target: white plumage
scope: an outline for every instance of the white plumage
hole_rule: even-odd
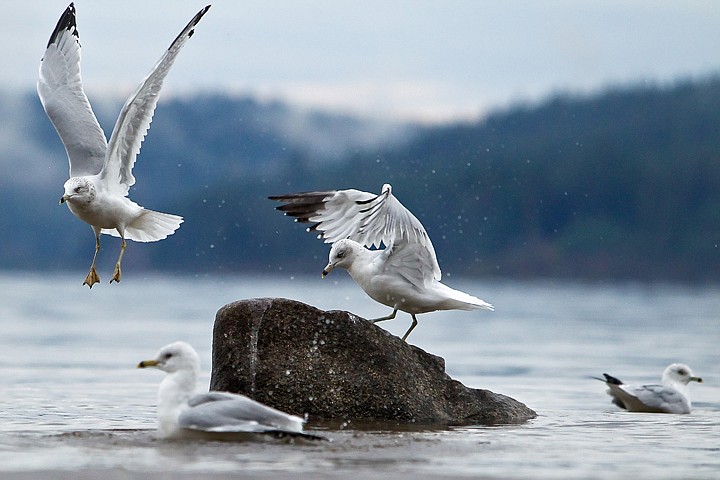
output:
[[[142,361],[138,364],[138,368],[157,368],[167,373],[158,389],[158,433],[163,438],[197,438],[233,440],[261,439],[267,435],[298,438],[323,439],[317,436],[303,432],[304,419],[277,410],[242,395],[225,392],[212,391],[207,393],[195,394],[197,379],[199,372],[199,357],[193,348],[185,342],[175,342],[162,348],[154,359]]]
[[[360,287],[375,301],[393,308],[393,314],[372,321],[376,322],[394,318],[398,310],[409,313],[414,321],[401,339],[405,340],[417,324],[416,314],[440,310],[460,309],[465,310],[479,309],[494,310],[492,305],[476,297],[451,288],[441,283],[441,272],[431,240],[420,221],[396,199],[389,184],[384,184],[380,195],[352,189],[330,191],[298,193],[269,197],[285,203],[277,209],[299,221],[313,224],[307,231],[317,231],[325,243],[332,243],[328,263],[323,272],[323,277],[336,267],[345,268]]]
[[[179,51],[194,31],[195,26],[210,7],[205,7],[194,17],[173,42],[150,73],[124,104],[108,143],[83,90],[80,69],[80,47],[75,8],[72,2],[64,12],[51,36],[41,63],[37,88],[42,105],[64,144],[70,164],[70,179],[65,183],[61,203],[67,202],[69,209],[75,215],[92,226],[96,239],[96,247],[92,265],[84,283],[91,287],[100,280],[94,268],[102,233],[122,237],[121,249],[111,282],[121,280],[121,261],[126,246],[125,239],[141,242],[151,242],[164,239],[178,229],[183,220],[180,216],[147,210],[128,199],[129,188],[136,182],[132,170],[143,140],[149,128],[163,82]]]

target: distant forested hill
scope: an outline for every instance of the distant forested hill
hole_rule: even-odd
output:
[[[218,95],[162,102],[136,166],[138,185],[133,194],[142,205],[184,215],[187,221],[175,235],[157,244],[129,245],[126,267],[201,272],[319,273],[329,248],[275,211],[267,196],[291,191],[354,187],[378,192],[384,182],[391,183],[398,198],[424,223],[435,245],[443,272],[454,275],[526,277],[613,278],[720,281],[720,77],[660,87],[643,85],[612,90],[591,96],[558,95],[537,105],[519,106],[496,112],[479,122],[427,127],[388,125],[324,114],[299,115],[281,104],[265,105]],[[31,215],[19,216],[5,208],[0,219],[7,245],[0,254],[0,268],[86,268],[93,251],[92,231],[56,204],[66,175],[64,153],[40,118],[29,123],[41,134],[37,141],[62,167],[28,208]],[[6,208],[23,200],[22,183],[5,180],[0,195]],[[108,266],[115,262],[116,244],[108,237],[102,255]],[[0,160],[5,177],[23,175]]]
[[[700,83],[683,83],[670,88],[638,88],[610,91],[594,97],[576,98],[561,95],[537,106],[496,113],[478,124],[451,126],[428,131],[407,148],[382,156],[382,164],[393,173],[398,194],[412,200],[427,218],[440,218],[441,232],[451,238],[439,251],[457,251],[452,260],[479,273],[496,271],[510,275],[551,275],[592,278],[607,277],[720,279],[720,78]],[[474,240],[455,246],[459,230]],[[369,168],[374,160],[366,156],[362,161]],[[426,193],[418,198],[412,195],[417,191]]]

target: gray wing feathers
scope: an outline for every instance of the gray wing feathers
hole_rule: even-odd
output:
[[[433,265],[436,264],[428,249],[419,244],[399,243],[387,248],[386,249],[384,267],[386,271],[390,270],[399,275],[419,290],[425,288],[426,282],[432,281],[433,276],[429,273],[433,271]]]
[[[286,203],[276,208],[302,223],[314,223],[307,231],[319,231],[319,238],[324,239],[325,243],[333,243],[338,240],[355,236],[361,227],[360,211],[365,207],[357,202],[364,202],[374,199],[377,195],[352,189],[337,191],[318,191],[268,197],[272,199]]]
[[[630,411],[638,412],[671,413],[690,413],[690,405],[686,397],[680,392],[674,388],[662,385],[651,385],[633,386],[629,385],[608,383],[608,394],[613,397],[613,403]]]
[[[222,392],[211,392],[193,397],[188,403],[190,407],[179,416],[179,427],[212,432],[258,432],[278,430],[301,433],[304,420],[299,417],[289,415],[259,403],[245,396]]]
[[[358,233],[366,238],[366,243],[378,245],[381,241],[387,245],[402,240],[412,243],[418,243],[425,246],[431,243],[424,228],[417,218],[396,199],[391,193],[387,192],[382,194],[367,204],[366,208],[362,210],[362,224]]]
[[[323,208],[316,213],[309,221],[318,222],[317,230],[322,231],[326,243],[333,243],[341,239],[349,238],[367,246],[379,246],[380,241],[375,244],[366,237],[360,236],[366,216],[365,211],[365,202],[375,199],[377,195],[352,189],[336,192],[325,200]]]
[[[683,413],[689,410],[689,405],[685,396],[680,392],[674,388],[662,385],[646,385],[639,387],[627,387],[626,390],[641,401],[645,405],[651,408],[674,413]]]
[[[59,135],[67,152],[70,166],[70,176],[94,175],[100,172],[104,163],[107,146],[105,135],[98,122],[83,89],[80,68],[80,46],[74,6],[71,4],[64,12],[51,36],[40,66],[37,90],[42,104],[48,116]]]
[[[194,17],[172,43],[153,69],[127,101],[123,107],[113,130],[108,146],[107,159],[103,173],[103,177],[113,188],[118,184],[121,192],[126,195],[129,189],[135,182],[132,170],[143,140],[149,128],[164,80],[169,70],[173,64],[180,50],[193,33],[194,28],[210,7],[206,6]]]

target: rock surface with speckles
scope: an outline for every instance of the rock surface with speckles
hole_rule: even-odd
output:
[[[534,411],[512,398],[486,390],[469,388],[445,374],[445,361],[403,341],[370,322],[345,311],[324,311],[296,301],[278,298],[262,298],[235,302],[222,307],[217,313],[214,328],[213,341],[211,389],[245,394],[261,402],[290,413],[326,419],[398,421],[406,422],[456,424],[502,424],[523,422],[536,416]]]

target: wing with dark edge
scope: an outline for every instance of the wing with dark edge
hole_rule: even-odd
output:
[[[386,183],[382,189],[382,193],[378,195],[353,189],[325,191],[305,192],[268,197],[285,204],[275,208],[303,223],[313,223],[307,231],[314,232],[328,244],[347,238],[358,242],[369,248],[388,247],[401,244],[416,244],[426,249],[433,276],[436,280],[441,281],[441,273],[433,246],[427,233],[418,219],[406,208],[402,205],[392,193],[392,187]]]
[[[151,122],[163,83],[180,50],[186,42],[194,33],[194,28],[209,9],[210,4],[198,12],[175,39],[152,70],[126,102],[121,111],[110,138],[108,146],[107,159],[102,171],[102,176],[110,189],[114,189],[123,195],[127,195],[130,186],[134,185],[135,181],[132,171],[136,158]]]
[[[66,9],[59,20],[49,40],[41,62],[37,87],[38,94],[44,109],[63,142],[69,160],[70,176],[94,175],[100,172],[104,163],[107,147],[105,135],[99,124],[83,89],[80,66],[81,60],[81,51],[76,21],[76,12],[73,2]]]

